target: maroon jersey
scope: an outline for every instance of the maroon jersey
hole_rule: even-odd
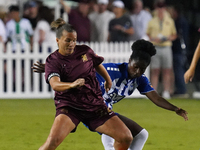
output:
[[[65,106],[69,106],[78,109],[82,110],[93,111],[99,109],[99,106],[104,105],[104,101],[102,97],[102,93],[97,79],[96,78],[95,67],[99,65],[103,62],[104,58],[96,55],[91,48],[85,45],[77,45],[74,50],[74,51],[71,55],[65,56],[61,55],[57,50],[48,56],[46,60],[45,69],[45,78],[47,83],[49,83],[50,78],[54,76],[58,76],[62,82],[72,82],[79,78],[84,78],[85,80],[85,85],[82,86],[78,88],[74,88],[61,92],[55,92],[55,99],[54,97],[56,107],[59,108]]]

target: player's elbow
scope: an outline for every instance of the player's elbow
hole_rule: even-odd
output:
[[[51,88],[55,91],[59,91],[59,88],[57,86],[53,85],[51,85]]]
[[[54,84],[52,85],[51,86],[54,91],[60,92],[64,92],[62,91],[66,90],[61,87],[57,85]]]

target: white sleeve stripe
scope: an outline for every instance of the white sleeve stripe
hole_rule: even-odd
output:
[[[119,68],[107,67],[107,70],[115,71],[119,71]]]
[[[57,73],[51,73],[48,77],[48,81],[50,81],[50,79],[54,76],[58,76],[59,77],[61,76]]]

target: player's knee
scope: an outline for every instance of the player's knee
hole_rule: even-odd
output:
[[[131,132],[128,132],[124,134],[123,135],[121,138],[121,142],[123,143],[130,144],[132,142],[133,138]]]

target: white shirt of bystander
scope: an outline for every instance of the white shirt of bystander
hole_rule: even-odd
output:
[[[103,42],[107,41],[109,30],[108,32],[109,23],[111,19],[115,18],[115,17],[114,13],[107,10],[106,11],[102,13],[94,12],[90,14],[89,13],[89,18],[91,22],[92,26],[91,31],[92,29],[91,34],[91,41],[94,41]]]
[[[44,20],[40,20],[37,24],[37,25],[34,32],[34,42],[39,42],[40,38],[40,34],[39,33],[41,29],[45,34],[44,40],[43,42],[50,44],[52,44],[52,42],[56,42],[55,37],[55,32],[51,30],[50,24],[48,22]]]
[[[33,34],[32,26],[31,25],[28,19],[22,18],[19,22],[15,22],[13,19],[8,22],[7,21],[6,27],[7,33],[7,37],[11,39],[13,50],[14,52],[15,50],[17,42],[18,43],[22,44],[21,45],[21,49],[25,50],[25,45],[26,43],[30,43],[30,36],[34,35]]]
[[[132,14],[130,15],[130,19],[131,19],[134,30],[135,31],[131,38],[133,41],[141,39],[146,39],[147,37],[146,32],[148,24],[148,23],[152,18],[151,14],[148,12],[144,10],[141,10],[139,14]]]

